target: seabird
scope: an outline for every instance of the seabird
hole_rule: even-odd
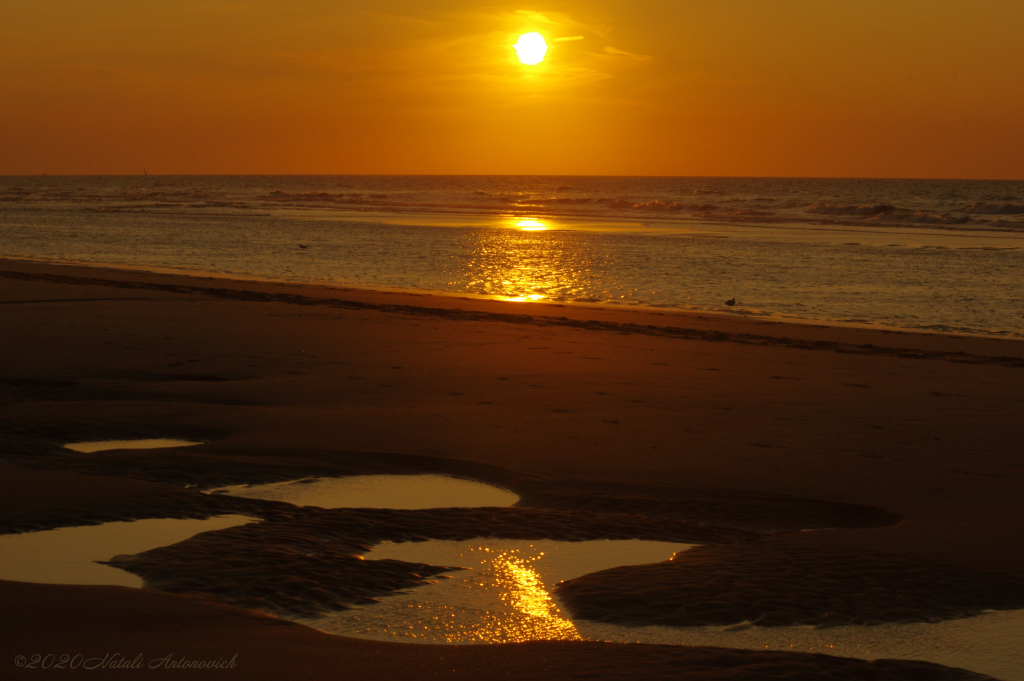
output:
[[[733,298],[727,301],[724,303],[728,306],[733,306],[736,304],[736,300],[737,299]]]

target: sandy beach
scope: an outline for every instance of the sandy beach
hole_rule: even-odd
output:
[[[723,315],[519,302],[236,280],[0,260],[0,405],[0,529],[6,533],[129,519],[245,513],[266,521],[200,537],[120,563],[157,589],[0,582],[4,605],[1,669],[12,678],[128,678],[124,670],[27,670],[13,667],[14,656],[55,653],[237,660],[233,676],[248,679],[326,679],[346,675],[385,679],[758,679],[789,672],[793,678],[964,679],[980,677],[919,662],[869,662],[808,654],[577,642],[542,642],[480,646],[415,646],[333,637],[267,614],[320,612],[421,583],[423,572],[378,573],[353,557],[361,547],[390,539],[498,537],[557,538],[640,538],[705,544],[670,563],[625,567],[570,581],[559,592],[563,603],[578,617],[625,624],[728,624],[760,619],[764,625],[926,622],[1024,606],[1024,499],[1020,494],[1024,447],[1024,341],[784,323]],[[522,497],[516,508],[449,511],[302,510],[279,503],[201,494],[193,489],[321,475],[446,473],[501,485]],[[187,437],[208,442],[188,449],[68,454],[67,441]],[[132,671],[132,678],[169,677],[166,669]],[[312,560],[318,552],[333,558],[331,567]]]

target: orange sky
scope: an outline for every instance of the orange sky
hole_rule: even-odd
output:
[[[1024,3],[1020,0],[566,0],[531,5],[437,0],[5,0],[0,25],[0,174],[164,173],[463,173],[1024,178]],[[519,64],[510,45],[526,31],[541,31],[552,45],[547,59],[536,68]]]

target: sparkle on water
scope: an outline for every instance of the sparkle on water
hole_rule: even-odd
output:
[[[409,593],[392,595],[371,606],[300,621],[329,633],[375,639],[433,643],[490,643],[537,640],[587,640],[801,651],[869,659],[890,658],[923,660],[967,669],[1011,681],[1024,681],[1024,650],[1019,645],[1020,631],[1024,630],[1024,610],[987,613],[977,617],[934,623],[846,626],[821,629],[810,627],[624,627],[570,618],[551,596],[551,588],[560,581],[621,565],[659,562],[690,546],[635,540],[570,542],[487,539],[462,542],[438,541],[378,544],[367,558],[375,560],[390,559],[466,568]],[[0,579],[44,583],[144,586],[141,577],[97,562],[173,544],[198,534],[257,521],[249,517],[234,515],[205,519],[150,519],[0,536]],[[285,491],[283,498],[329,505],[333,482],[353,482],[373,497],[381,488],[369,478],[415,478],[419,486],[471,482],[438,476],[362,476],[261,486]],[[509,492],[478,483],[485,497],[457,497],[465,505],[506,505],[518,499]],[[392,489],[387,499],[370,499],[373,507],[422,508],[438,505],[436,496],[401,505],[401,486]],[[448,495],[440,505],[451,506],[456,499]],[[346,496],[343,505],[350,505],[356,497]],[[328,483],[318,491],[316,482]]]
[[[543,300],[546,296],[539,294],[533,294],[525,296],[515,296],[503,298],[503,300],[511,302],[521,302],[536,301]]]
[[[504,507],[518,503],[519,497],[508,490],[475,481],[439,475],[367,475],[333,478],[311,478],[285,482],[255,485],[237,485],[215,490],[211,493],[287,502],[299,506],[315,506],[323,508],[384,508],[407,509],[468,507]]]
[[[0,254],[4,257],[341,286],[429,291],[511,298],[541,294],[546,302],[653,306],[679,310],[715,310],[732,315],[1023,337],[1024,327],[1020,282],[1024,272],[1024,182],[633,177],[405,176],[50,177],[20,177],[0,184]],[[542,221],[547,231],[525,231],[515,225],[520,220]],[[544,66],[523,67],[521,77],[528,78]]]
[[[397,594],[381,599],[380,603],[302,622],[329,633],[384,640],[403,640],[426,643],[494,643],[539,640],[582,640],[575,624],[551,596],[551,588],[561,581],[615,566],[666,561],[691,545],[635,540],[596,540],[580,542],[541,540],[478,539],[469,541],[386,542],[377,546],[366,558],[375,560],[390,559],[466,568],[408,594]]]
[[[140,439],[136,440],[116,440],[70,443],[64,445],[64,448],[83,453],[91,453],[99,451],[122,449],[149,449],[183,447],[203,444],[205,442],[170,439]]]
[[[177,543],[200,533],[255,522],[256,519],[238,515],[222,515],[203,520],[193,519],[145,519],[128,522],[111,522],[98,525],[69,527],[18,534],[0,535],[0,579],[40,583],[69,584],[114,585],[142,588],[143,580],[134,574],[96,562],[109,560],[116,555],[130,555]]]
[[[1024,650],[1019,645],[1019,632],[1024,629],[1024,611],[997,612],[947,622],[818,628],[807,626],[781,627],[736,626],[732,627],[625,627],[571,618],[551,596],[551,588],[560,581],[621,565],[661,562],[689,546],[635,540],[571,542],[480,539],[465,542],[437,541],[380,544],[365,557],[372,560],[391,559],[468,568],[408,593],[384,597],[376,604],[301,622],[329,633],[381,640],[462,644],[549,640],[596,640],[629,643],[714,646],[758,650],[768,649],[820,653],[865,659],[893,658],[922,660],[968,669],[1010,681],[1024,681]]]

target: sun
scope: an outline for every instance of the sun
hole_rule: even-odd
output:
[[[515,225],[523,231],[545,231],[549,228],[543,223],[532,219],[526,219],[517,222]]]
[[[536,65],[543,61],[548,49],[548,46],[543,36],[538,32],[531,32],[520,35],[517,43],[513,46],[521,63],[528,65]]]

